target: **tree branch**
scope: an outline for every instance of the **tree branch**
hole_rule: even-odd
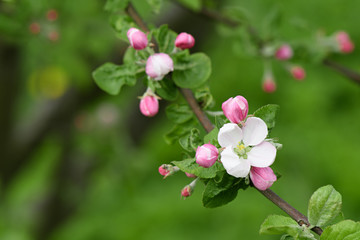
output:
[[[302,225],[310,226],[310,224],[306,216],[305,216],[276,194],[272,190],[268,189],[264,191],[258,190],[258,191],[271,201],[277,206],[285,212],[292,218],[301,226]],[[180,91],[185,99],[188,103],[191,108],[201,124],[207,132],[210,132],[214,127],[210,120],[208,119],[206,115],[202,110],[195,98],[194,95],[190,89],[184,89],[180,88]],[[127,7],[126,11],[133,20],[140,26],[143,31],[148,31],[147,27],[142,20],[142,19],[137,13],[131,3]],[[315,232],[316,234],[321,235],[322,233],[322,229],[318,227],[313,227],[311,230]]]

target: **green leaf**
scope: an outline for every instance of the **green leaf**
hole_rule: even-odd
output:
[[[275,125],[276,115],[279,110],[279,106],[274,104],[268,104],[258,109],[254,112],[254,116],[257,117],[261,118],[267,125],[268,129],[272,129]]]
[[[170,104],[166,109],[166,114],[169,120],[173,122],[174,123],[180,124],[188,121],[194,117],[193,113],[187,104]]]
[[[159,51],[164,53],[168,53],[168,54],[172,53],[175,47],[175,40],[177,36],[177,34],[171,30],[169,30],[167,25],[163,25],[156,29],[154,31],[154,37],[157,43],[158,43]]]
[[[216,178],[210,179],[207,183],[203,193],[203,198],[202,200],[204,207],[211,208],[222,206],[230,202],[236,198],[239,189],[245,189],[249,186],[245,184],[245,183],[243,178],[236,178],[227,174],[225,171],[220,172],[222,177],[218,180]]]
[[[178,0],[178,2],[179,2],[186,7],[192,10],[197,11],[201,10],[202,4],[201,0]]]
[[[279,215],[269,215],[262,224],[260,228],[260,234],[282,234],[286,233],[292,236],[297,235],[298,232],[300,227],[295,220],[294,220],[289,217],[287,217]]]
[[[177,99],[178,95],[178,90],[176,86],[171,79],[170,79],[166,77],[163,80],[159,81],[160,88],[157,88],[156,91],[157,95],[158,95],[162,98],[169,101],[174,101]]]
[[[197,128],[193,128],[189,134],[179,139],[179,142],[180,144],[186,151],[191,152],[195,152],[198,146],[202,145],[202,140],[200,137],[200,132]]]
[[[320,238],[320,240],[355,240],[360,239],[360,223],[349,220],[345,220],[333,225],[332,225],[326,228],[322,234]]]
[[[133,21],[128,15],[124,14],[118,14],[114,15],[111,15],[110,18],[110,23],[116,33],[116,36],[125,41],[128,42],[127,33],[128,30],[133,27],[136,27],[136,25]]]
[[[163,0],[147,0],[148,3],[154,12],[154,13],[158,14],[159,13],[163,3]]]
[[[332,185],[327,185],[316,190],[310,199],[308,209],[308,216],[310,224],[321,227],[325,226],[340,214],[341,210],[342,203],[342,199],[341,194],[334,189]]]
[[[179,139],[184,136],[188,134],[189,134],[190,131],[192,127],[195,122],[194,119],[191,118],[191,119],[184,123],[175,125],[169,132],[165,134],[164,138],[165,138],[166,143],[171,144],[172,144]]]
[[[123,59],[124,64],[134,64],[138,61],[146,61],[150,55],[147,51],[138,51],[131,47],[129,47],[125,52]],[[145,62],[143,65],[144,69],[145,67]]]
[[[113,95],[117,95],[120,91],[122,86],[125,85],[134,86],[136,82],[135,71],[135,65],[116,65],[112,63],[105,63],[94,71],[92,75],[95,80],[96,84],[103,90],[109,94]]]
[[[107,0],[105,6],[105,10],[114,12],[116,11],[123,10],[127,7],[130,0]]]
[[[211,72],[211,63],[210,58],[206,55],[202,53],[196,53],[189,56],[181,57],[174,57],[174,71],[172,75],[174,81],[176,85],[182,88],[195,88],[200,86],[206,82],[210,76]]]
[[[224,116],[215,116],[215,123],[216,127],[220,129],[226,122],[226,117]]]
[[[219,129],[216,126],[213,130],[206,135],[204,137],[204,143],[209,143],[209,142],[214,145],[216,145],[213,143],[217,142]]]
[[[213,97],[210,92],[210,90],[208,86],[195,90],[195,97],[199,103],[202,109],[207,109],[213,107],[215,103]]]
[[[187,159],[180,161],[173,161],[172,163],[181,169],[181,171],[182,171],[193,174],[201,178],[213,178],[216,176],[217,172],[222,171],[224,170],[223,165],[218,162],[217,162],[212,166],[209,168],[205,168],[200,166],[195,162],[195,158],[189,158],[191,159]]]

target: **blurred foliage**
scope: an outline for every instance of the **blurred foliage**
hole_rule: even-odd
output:
[[[141,95],[144,90],[139,82],[134,89],[125,87],[119,96],[109,97],[104,94],[78,109],[73,117],[67,117],[68,130],[60,128],[45,136],[11,184],[0,192],[0,239],[9,240],[43,239],[39,233],[49,228],[46,239],[106,240],[125,239],[278,239],[278,236],[259,236],[258,230],[266,215],[283,213],[253,189],[244,192],[240,191],[236,200],[226,206],[214,209],[203,208],[201,201],[203,187],[199,183],[192,196],[184,201],[180,197],[180,190],[192,180],[183,175],[176,175],[163,180],[156,170],[161,164],[182,159],[180,145],[166,145],[163,136],[172,126],[164,116],[165,106],[161,106],[162,113],[150,120],[140,115],[136,96]],[[278,65],[273,66],[279,90],[271,95],[261,92],[262,62],[245,53],[233,43],[237,40],[223,37],[220,28],[209,23],[200,30],[193,26],[173,28],[178,32],[191,30],[196,40],[196,51],[202,51],[210,56],[212,63],[212,74],[210,78],[210,88],[215,100],[215,109],[220,109],[221,103],[230,97],[241,94],[248,99],[251,112],[263,105],[271,103],[280,105],[279,115],[272,135],[278,137],[283,145],[273,166],[275,170],[282,173],[282,178],[271,188],[300,211],[305,213],[311,193],[320,186],[331,184],[342,194],[344,217],[359,220],[360,193],[357,189],[360,150],[359,145],[360,87],[321,65],[302,62],[307,71],[307,78],[303,83],[296,82]],[[110,59],[120,59],[122,42],[116,39],[108,20],[109,16],[104,10],[104,1],[38,0],[2,0],[0,4],[0,46],[15,45],[21,54],[18,69],[20,77],[20,93],[17,98],[14,124],[23,124],[31,121],[42,105],[62,96],[70,89],[85,91],[95,87],[90,75],[94,69]],[[343,29],[349,32],[357,47],[360,32],[356,21],[360,2],[353,0],[323,0],[309,3],[302,1],[243,1],[227,0],[224,5],[246,9],[247,18],[256,28],[261,29],[265,18],[271,9],[278,9],[282,16],[274,34],[285,40],[294,41],[308,36],[320,29],[328,33]],[[147,21],[166,21],[179,10],[164,2],[158,16],[148,13],[149,2],[137,0],[133,3]],[[354,53],[345,56],[335,55],[331,57],[355,70],[360,70],[358,61],[359,51],[356,47]],[[56,9],[59,17],[54,21],[47,20],[46,14],[49,9]],[[40,32],[32,35],[28,28],[34,21],[40,25]],[[59,193],[60,202],[48,205],[55,193]],[[49,38],[49,33],[54,30],[58,31],[58,38],[54,41]],[[63,219],[51,228],[47,225],[57,219]]]

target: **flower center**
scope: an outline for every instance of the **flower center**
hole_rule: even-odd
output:
[[[245,146],[242,141],[240,142],[239,142],[237,146],[234,149],[234,151],[240,158],[247,159],[247,153],[250,152],[251,148],[250,146],[246,147]]]

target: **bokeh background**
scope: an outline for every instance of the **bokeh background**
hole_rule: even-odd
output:
[[[257,231],[268,214],[284,214],[254,189],[240,191],[236,200],[225,206],[214,209],[205,209],[201,203],[202,184],[198,184],[193,195],[184,201],[180,196],[180,190],[192,180],[180,173],[163,181],[157,170],[159,165],[181,159],[180,145],[166,145],[163,135],[173,127],[166,118],[164,111],[167,103],[161,101],[161,110],[156,117],[149,119],[141,115],[138,109],[139,97],[145,89],[140,80],[134,88],[124,87],[119,96],[109,96],[97,88],[91,76],[93,70],[105,62],[121,63],[122,55],[128,44],[117,39],[108,21],[109,15],[104,9],[105,1],[90,0],[0,0],[0,7],[0,169],[1,181],[0,204],[0,239],[9,240],[49,239],[54,240],[72,239],[76,240],[155,239],[279,239],[279,236],[260,236]],[[158,26],[167,22],[174,31],[191,33],[196,38],[196,47],[190,51],[203,51],[212,59],[211,91],[216,101],[215,109],[220,110],[221,103],[230,97],[241,94],[248,99],[251,112],[268,103],[279,104],[281,108],[276,126],[272,133],[283,145],[272,168],[283,175],[272,189],[304,214],[312,192],[321,186],[331,183],[343,196],[343,211],[346,218],[360,221],[360,146],[360,86],[319,63],[303,60],[299,62],[307,70],[307,79],[296,83],[278,62],[273,65],[278,88],[274,94],[264,93],[261,88],[263,64],[260,58],[249,55],[239,39],[233,36],[232,31],[209,19],[184,9],[174,2],[165,2],[159,14],[151,13],[147,2],[138,0],[132,2],[148,24]],[[348,31],[356,46],[360,43],[359,16],[360,2],[356,0],[280,1],[244,1],[226,0],[215,6],[242,9],[253,26],[264,32],[275,31],[278,38],[291,43],[301,39],[309,39],[320,30],[328,34],[341,30]],[[357,47],[350,55],[333,54],[330,58],[360,72],[359,51]],[[281,18],[274,26],[266,26],[270,11],[279,11]]]

